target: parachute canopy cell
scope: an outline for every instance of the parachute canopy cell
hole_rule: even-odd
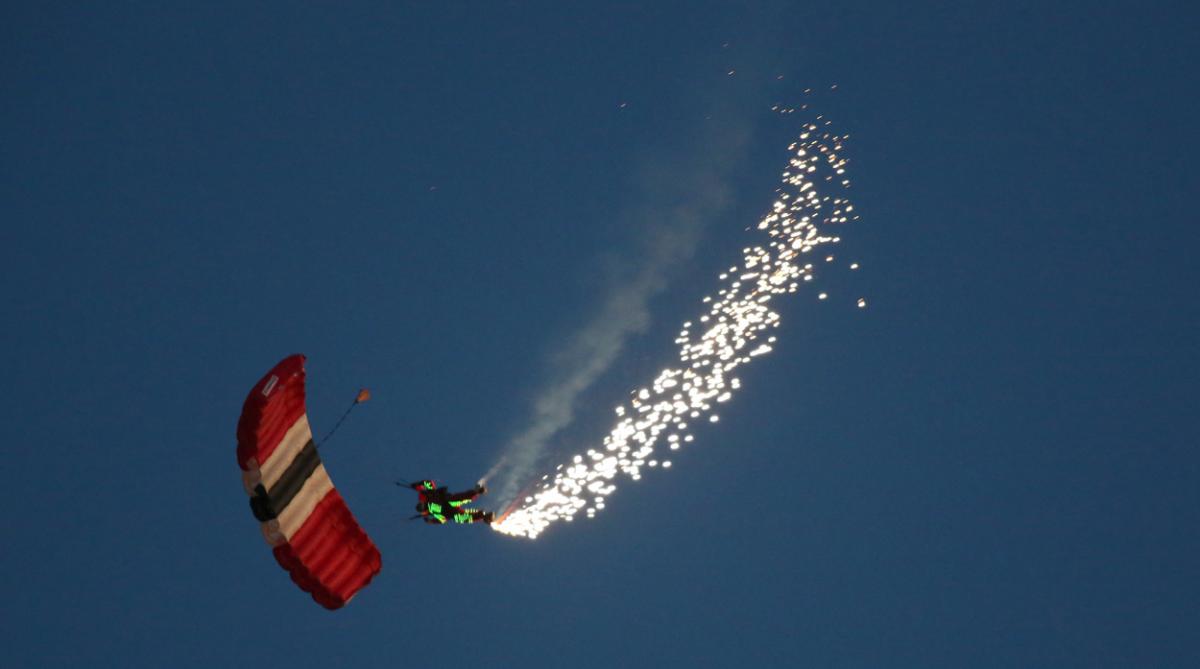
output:
[[[252,510],[275,557],[296,584],[327,609],[340,609],[381,570],[381,553],[357,523],[326,472],[313,441],[305,406],[305,356],[297,354],[284,359],[259,380],[247,395],[237,429],[237,457]]]

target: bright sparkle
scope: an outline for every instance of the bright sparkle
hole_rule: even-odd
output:
[[[665,369],[647,386],[633,390],[626,402],[614,409],[618,421],[602,442],[602,447],[578,454],[546,476],[491,527],[505,534],[535,538],[553,522],[573,520],[581,511],[590,519],[605,506],[604,502],[615,490],[619,474],[637,482],[646,468],[668,469],[672,461],[652,459],[656,447],[664,443],[681,455],[695,439],[687,424],[706,416],[711,424],[719,421],[714,405],[730,400],[742,385],[732,374],[738,367],[770,352],[777,339],[769,333],[780,325],[780,315],[767,307],[773,298],[793,293],[815,277],[813,250],[841,239],[829,229],[859,218],[846,197],[820,194],[818,184],[840,185],[843,190],[851,184],[844,176],[847,159],[841,155],[846,137],[823,132],[829,124],[806,123],[798,141],[788,147],[792,153],[771,211],[756,226],[766,239],[742,250],[742,262],[719,273],[720,289],[701,301],[707,312],[684,324],[674,341],[678,346],[679,366]],[[867,306],[864,298],[857,301],[859,308]],[[828,254],[824,260],[831,263],[835,256]]]

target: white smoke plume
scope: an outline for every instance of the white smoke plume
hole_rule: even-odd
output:
[[[728,177],[741,162],[749,131],[746,123],[724,126],[685,151],[650,161],[638,180],[641,201],[621,217],[645,232],[636,268],[611,287],[592,319],[567,338],[565,344],[550,356],[557,372],[535,393],[529,423],[508,440],[503,456],[483,478],[496,477],[497,503],[502,504],[514,499],[522,486],[530,480],[555,437],[574,422],[580,397],[617,361],[631,335],[644,332],[651,323],[650,301],[665,290],[677,268],[692,257],[706,228],[730,209]]]

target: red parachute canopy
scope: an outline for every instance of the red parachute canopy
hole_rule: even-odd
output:
[[[316,449],[306,414],[304,355],[295,354],[281,361],[254,385],[245,401],[237,429],[237,456],[251,508],[279,564],[290,573],[294,582],[328,610],[342,607],[381,570],[381,554],[360,527],[327,474]]]

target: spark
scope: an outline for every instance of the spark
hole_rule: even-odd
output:
[[[839,136],[825,130],[828,124],[805,123],[799,138],[788,147],[791,154],[774,203],[755,229],[762,239],[743,249],[740,263],[719,272],[720,289],[701,300],[703,313],[684,323],[673,341],[678,347],[679,366],[665,368],[646,386],[632,390],[627,400],[615,408],[616,423],[598,447],[585,450],[542,477],[529,494],[515,500],[491,528],[505,534],[535,538],[551,524],[575,519],[580,513],[593,519],[617,487],[619,476],[638,482],[645,468],[669,469],[673,461],[654,459],[655,447],[665,444],[680,456],[695,444],[688,424],[706,417],[709,423],[719,422],[714,405],[727,403],[743,386],[732,374],[737,368],[771,352],[777,342],[771,332],[780,326],[780,314],[768,306],[775,298],[794,293],[816,276],[811,254],[818,247],[841,242],[828,228],[859,219],[848,199],[820,194],[818,183],[836,184],[832,175],[843,175],[848,161],[841,153],[848,135]],[[849,179],[840,179],[841,188],[849,188]],[[858,298],[858,308],[866,307],[866,298]],[[824,261],[833,263],[834,255],[828,254]]]

